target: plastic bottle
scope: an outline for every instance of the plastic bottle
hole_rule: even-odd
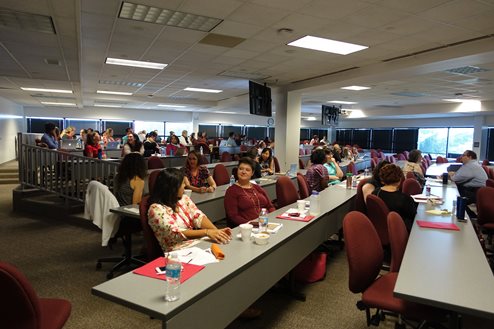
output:
[[[200,155],[203,155],[203,146],[201,146],[200,149]]]
[[[351,189],[352,187],[352,180],[353,180],[352,178],[353,174],[351,173],[347,173],[346,176],[346,187],[347,189]]]
[[[430,183],[427,179],[426,183],[425,188],[426,193],[425,193],[428,198],[431,194],[431,188]]]
[[[181,264],[178,259],[177,254],[172,252],[168,257],[166,267],[166,281],[165,300],[170,302],[178,300],[180,297],[180,288]]]
[[[369,169],[367,168],[365,168],[364,173],[365,178],[366,177],[369,176]]]
[[[263,232],[267,232],[268,222],[268,213],[266,208],[262,208],[260,213],[258,221],[259,223],[259,233]]]
[[[230,184],[230,186],[234,185],[236,181],[235,182],[235,178],[234,175],[231,175],[230,180],[229,186]]]
[[[310,197],[310,203],[309,214],[312,215],[318,215],[320,211],[320,207],[319,198],[320,200],[319,192],[317,191],[312,191],[312,195]]]

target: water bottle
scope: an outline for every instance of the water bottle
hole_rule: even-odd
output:
[[[310,203],[309,214],[314,216],[319,214],[320,210],[319,199],[320,198],[319,193],[318,191],[313,191],[311,196],[310,197]]]
[[[259,233],[263,232],[267,232],[268,222],[269,221],[268,217],[268,213],[266,208],[262,208],[260,213],[258,221],[259,223]]]
[[[230,180],[229,186],[230,185],[231,186],[235,184],[235,179],[234,175],[231,175]]]
[[[102,160],[102,150],[100,147],[98,150],[97,157],[99,160]]]
[[[82,147],[82,141],[79,139],[78,139],[76,144],[76,148],[79,149],[83,148]]]
[[[369,169],[367,168],[366,167],[364,171],[364,175],[366,178],[369,174]]]
[[[352,180],[353,180],[352,178],[353,174],[351,173],[347,173],[346,176],[346,187],[347,189],[351,189],[352,185]]]
[[[181,264],[178,259],[178,255],[175,253],[170,253],[167,259],[166,270],[166,281],[165,300],[170,302],[178,300],[180,296],[180,288]]]
[[[201,146],[200,149],[200,155],[203,155],[203,146]]]
[[[425,187],[426,193],[426,195],[428,198],[431,194],[431,188],[430,183],[427,179]]]

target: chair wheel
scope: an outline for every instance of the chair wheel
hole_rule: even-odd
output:
[[[383,321],[385,320],[385,313],[381,311],[379,314],[380,316],[380,320]]]
[[[356,308],[357,306],[358,310],[362,311],[366,309],[366,307],[362,301],[358,301],[356,304]]]
[[[114,273],[110,272],[106,275],[106,277],[108,280],[112,279],[114,275],[112,274]]]
[[[371,317],[370,324],[375,326],[379,326],[380,320],[380,315],[378,314],[376,314]]]
[[[102,263],[101,262],[97,262],[96,267],[97,271],[98,270],[102,268]]]

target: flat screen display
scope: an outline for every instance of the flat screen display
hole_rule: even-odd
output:
[[[262,85],[249,80],[249,102],[250,114],[271,117],[272,115],[272,110],[271,89],[268,87]]]

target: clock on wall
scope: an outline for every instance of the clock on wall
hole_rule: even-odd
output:
[[[273,125],[274,123],[274,119],[273,118],[269,118],[267,121],[268,126],[269,125]]]

